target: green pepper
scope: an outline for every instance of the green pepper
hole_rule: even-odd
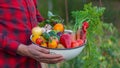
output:
[[[46,32],[45,32],[42,34],[44,38],[48,41],[50,39],[50,35]]]

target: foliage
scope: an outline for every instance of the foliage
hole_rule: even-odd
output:
[[[48,18],[47,18],[43,21],[40,23],[37,24],[41,27],[42,27],[46,25],[47,24],[51,24],[49,25],[53,26],[57,23],[63,23],[65,21],[58,15],[54,15],[52,12],[48,11]]]
[[[97,6],[92,7],[92,6],[91,2],[90,4],[86,4],[84,7],[83,12],[82,10],[80,11],[73,11],[72,14],[75,19],[75,24],[74,29],[76,32],[77,28],[81,27],[81,26],[84,21],[88,21],[89,22],[91,27],[88,29],[91,31],[95,29],[93,28],[97,28],[97,24],[99,27],[101,23],[100,18],[101,17],[103,13],[105,8],[101,7],[97,7]]]
[[[71,63],[74,63],[75,66],[72,68],[114,68],[112,67],[116,66],[116,68],[119,68],[120,66],[120,62],[119,55],[120,57],[120,52],[119,48],[120,48],[118,45],[118,38],[117,34],[118,34],[116,29],[115,28],[112,24],[103,23],[101,20],[101,17],[105,8],[102,7],[92,6],[92,4],[86,4],[83,11],[75,11],[73,12],[73,16],[75,19],[76,24],[75,25],[75,29],[76,31],[78,27],[80,27],[83,21],[89,21],[90,26],[87,33],[87,43],[86,47],[80,56],[75,59],[73,59]]]
[[[101,19],[101,15],[102,16],[105,9],[105,8],[102,7],[92,6],[91,2],[90,4],[85,5],[83,10],[77,11],[73,11],[72,14],[74,18],[75,24],[74,30],[75,30],[80,27],[83,21],[89,21],[90,27],[88,28],[87,37],[87,43],[85,48],[79,56],[72,60],[68,61],[65,62],[61,64],[60,68],[120,68],[120,57],[119,59],[120,53],[120,46],[118,44],[119,35],[116,28],[111,24],[104,23]],[[57,68],[56,66],[55,68]]]

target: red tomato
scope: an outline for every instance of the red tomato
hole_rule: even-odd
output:
[[[40,38],[37,38],[36,40],[36,44],[40,44],[44,41]]]
[[[79,45],[80,46],[84,43],[83,40],[79,39],[78,38],[77,42]]]
[[[72,41],[71,44],[71,48],[74,48],[79,46],[79,43],[76,41]]]

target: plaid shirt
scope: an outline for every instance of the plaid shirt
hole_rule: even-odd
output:
[[[43,19],[40,15],[37,9],[36,8],[36,0],[0,0],[0,68],[40,68],[40,65],[38,65],[39,63],[34,60],[30,58],[25,56],[21,56],[17,54],[16,55],[16,51],[20,43],[25,44],[27,45],[31,43],[30,38],[29,40],[31,33],[31,31],[32,27],[36,26],[38,22],[42,21]]]

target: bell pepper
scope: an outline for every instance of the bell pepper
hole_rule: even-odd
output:
[[[72,39],[71,41],[71,35],[69,34],[62,34],[60,37],[60,43],[66,48],[71,48],[71,43]]]
[[[50,35],[46,32],[45,32],[41,35],[48,41],[50,39]]]

